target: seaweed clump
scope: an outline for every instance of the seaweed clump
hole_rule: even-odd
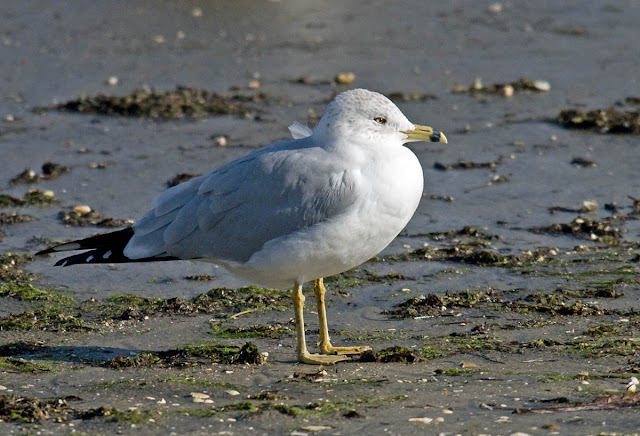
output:
[[[482,291],[477,292],[467,291],[440,296],[431,293],[425,296],[411,298],[395,306],[394,310],[386,311],[382,312],[394,318],[430,317],[440,315],[447,307],[470,308],[482,303],[499,303],[503,300],[496,298],[492,289],[486,292]]]
[[[163,92],[152,89],[137,89],[124,96],[110,96],[99,94],[95,96],[85,96],[62,103],[54,107],[55,109],[72,112],[106,115],[161,119],[174,119],[194,117],[201,115],[240,115],[250,119],[256,111],[246,104],[267,101],[268,97],[263,93],[252,95],[235,94],[228,96],[205,90],[188,87],[178,87],[174,90]]]
[[[394,346],[378,351],[368,350],[362,353],[360,357],[361,362],[392,363],[411,363],[418,362],[422,359],[418,355],[406,347]]]
[[[534,80],[526,78],[522,78],[510,83],[498,83],[486,86],[482,84],[481,79],[477,78],[470,86],[458,85],[451,90],[454,93],[464,93],[473,95],[480,94],[493,94],[502,95],[506,97],[510,97],[515,93],[526,93],[537,92],[535,93],[548,92],[550,89],[550,85],[547,81],[541,80]]]
[[[557,123],[567,128],[589,130],[596,131],[601,133],[624,134],[640,134],[640,110],[623,111],[612,108],[607,108],[588,111],[584,111],[579,109],[566,109],[561,111],[556,119]]]
[[[10,207],[33,206],[49,206],[58,203],[58,201],[55,197],[52,191],[28,190],[21,199],[7,194],[0,194],[0,207]]]
[[[622,231],[612,223],[612,219],[606,219],[602,221],[593,220],[586,218],[579,217],[568,223],[558,223],[547,226],[530,228],[529,230],[534,233],[565,234],[573,236],[577,238],[594,240],[600,242],[606,242],[612,244],[618,244],[622,235]]]
[[[133,367],[150,367],[156,365],[170,367],[183,367],[214,363],[223,364],[264,364],[265,358],[254,344],[247,343],[241,347],[222,345],[206,345],[188,346],[183,349],[178,349],[155,352],[143,352],[131,357],[121,356],[117,356],[105,363],[107,367],[114,369],[119,369]]]

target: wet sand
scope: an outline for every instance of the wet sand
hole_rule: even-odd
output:
[[[0,434],[384,434],[636,434],[640,425],[636,398],[625,386],[638,371],[640,198],[638,135],[567,129],[554,122],[562,109],[636,111],[640,87],[637,77],[639,4],[635,1],[539,2],[368,2],[353,0],[327,6],[316,2],[252,1],[216,2],[8,2],[0,13],[2,66],[0,110],[1,187],[0,390]],[[28,257],[48,244],[111,230],[102,219],[136,220],[176,174],[200,174],[288,134],[287,127],[294,119],[312,125],[334,94],[358,86],[393,95],[409,120],[445,131],[450,144],[411,144],[424,167],[425,195],[414,219],[381,256],[329,282],[329,323],[335,344],[370,344],[375,351],[405,347],[389,356],[416,362],[348,362],[325,368],[295,364],[292,312],[285,291],[241,290],[249,284],[214,266],[192,262],[53,268],[56,258]],[[202,114],[166,120],[57,111],[51,107],[84,96],[124,96],[137,89],[174,91],[179,85],[227,95],[266,96],[247,103],[251,110],[229,115]],[[269,357],[261,364],[217,363],[207,347],[213,344],[241,347],[249,341]],[[59,216],[85,204],[100,214],[83,226],[69,225]],[[550,91],[513,89],[513,95],[503,86],[524,77],[549,83]],[[52,198],[24,195],[30,190],[52,191],[56,204],[16,206],[17,201]],[[309,343],[317,340],[312,296],[307,298]],[[50,161],[71,169],[51,177],[41,167]],[[34,171],[29,184],[10,182],[27,167]],[[351,84],[335,84],[339,72],[354,72]],[[494,92],[478,91],[477,78]],[[608,396],[609,410],[596,400]]]

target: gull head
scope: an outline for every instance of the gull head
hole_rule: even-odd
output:
[[[430,127],[412,124],[394,103],[386,97],[378,93],[363,89],[354,89],[340,94],[329,104],[325,113],[314,131],[314,136],[316,135],[324,141],[337,141],[348,138],[349,143],[380,144],[389,146],[400,145],[410,142],[420,141],[448,143],[446,136]]]

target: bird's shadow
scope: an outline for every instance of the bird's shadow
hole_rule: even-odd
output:
[[[114,358],[118,356],[131,357],[136,355],[146,350],[135,350],[110,347],[66,346],[51,346],[32,344],[19,342],[5,345],[0,347],[0,357],[18,358],[27,360],[38,361],[53,361],[75,363],[80,363],[92,366],[105,366]]]

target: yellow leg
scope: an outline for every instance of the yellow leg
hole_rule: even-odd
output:
[[[318,344],[323,354],[338,355],[361,354],[362,352],[372,349],[368,346],[335,347],[331,345],[328,329],[325,304],[325,297],[326,289],[323,283],[323,277],[314,281],[314,292],[316,301],[319,320],[319,335],[320,339]]]
[[[302,292],[302,284],[296,283],[291,294],[294,306],[297,341],[296,351],[299,362],[310,364],[331,364],[350,359],[347,357],[334,355],[332,356],[320,354],[310,354],[307,350],[306,345],[305,334],[304,317],[303,313],[305,298]]]

